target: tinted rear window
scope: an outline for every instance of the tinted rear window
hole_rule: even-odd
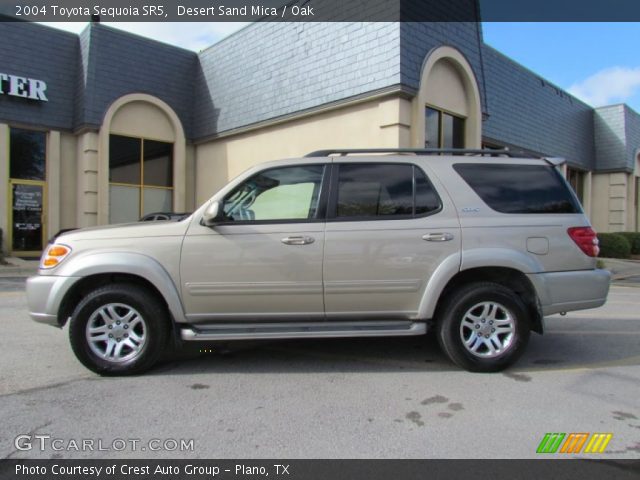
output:
[[[359,163],[355,164],[339,164],[336,218],[358,218],[363,219],[399,217],[405,218],[425,215],[438,211],[441,207],[441,202],[434,188],[423,171],[417,167],[407,164]]]
[[[414,167],[415,191],[415,215],[418,216],[427,214],[439,210],[441,206],[441,201],[435,189],[428,179],[425,173],[419,167]]]
[[[552,166],[538,165],[473,164],[455,164],[453,167],[489,207],[499,212],[506,213],[525,213],[529,214],[544,213],[580,213],[581,209],[559,173]]]
[[[377,164],[342,164],[339,168],[339,178],[337,212],[337,217],[359,217],[405,215],[413,215],[413,168],[409,165]]]

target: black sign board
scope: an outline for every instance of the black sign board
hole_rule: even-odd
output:
[[[43,206],[43,185],[19,184],[14,184],[12,190],[13,233],[12,246],[12,250],[17,251],[38,251],[42,250],[42,244],[43,226],[42,222]]]

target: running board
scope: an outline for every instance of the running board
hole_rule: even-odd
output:
[[[367,322],[325,322],[250,324],[220,324],[201,326],[192,326],[181,329],[181,338],[186,341],[254,340],[265,339],[325,338],[364,337],[406,336],[426,334],[426,323],[422,322],[402,321],[369,321]]]

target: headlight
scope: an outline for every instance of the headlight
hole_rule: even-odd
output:
[[[47,247],[41,258],[40,267],[42,269],[48,269],[53,268],[60,264],[71,252],[71,248],[65,245],[59,244],[52,244]]]

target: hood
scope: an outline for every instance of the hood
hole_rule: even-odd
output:
[[[87,240],[129,238],[157,237],[162,236],[180,236],[185,234],[190,222],[190,216],[188,218],[178,222],[170,221],[144,222],[138,222],[90,227],[68,231],[61,234],[55,238],[55,242],[59,243],[72,242],[80,240]]]

